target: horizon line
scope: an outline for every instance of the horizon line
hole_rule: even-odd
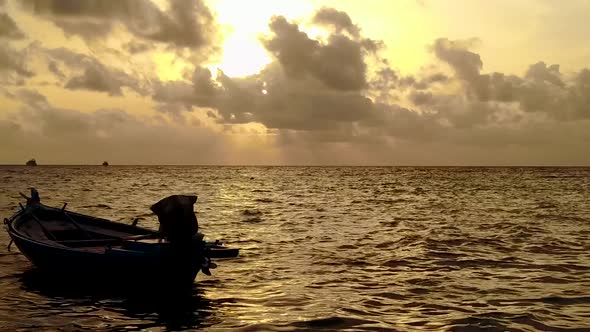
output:
[[[377,164],[358,165],[350,164],[110,164],[107,166],[100,164],[38,164],[34,166],[30,166],[23,164],[0,164],[0,167],[12,166],[33,167],[54,166],[52,167],[69,166],[104,167],[111,167],[115,166],[132,167],[144,166],[153,167],[407,167],[423,167],[425,168],[430,167],[434,168],[471,167],[502,168],[514,167],[531,168],[589,168],[590,164],[586,165],[535,165],[525,164],[503,165],[478,165],[474,164],[456,165],[427,165],[429,164],[419,165],[401,164],[397,165]]]

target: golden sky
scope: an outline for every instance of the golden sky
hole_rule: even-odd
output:
[[[590,13],[590,1],[523,0],[519,1],[435,0],[223,0],[91,1],[27,0],[0,2],[0,164],[21,164],[33,156],[41,164],[98,164],[107,159],[112,164],[230,164],[447,165],[589,165],[590,121],[590,30],[585,13]]]

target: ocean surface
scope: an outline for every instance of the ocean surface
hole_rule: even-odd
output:
[[[150,297],[149,289],[143,294],[133,294],[85,285],[54,285],[46,281],[14,247],[7,252],[8,236],[3,230],[0,235],[0,330],[11,331],[209,330],[264,331],[320,330],[337,331],[590,331],[590,168],[268,167],[78,166],[0,166],[0,217],[9,217],[22,201],[18,192],[27,193],[30,186],[37,187],[45,204],[61,207],[66,201],[70,210],[128,223],[138,216],[142,226],[157,229],[157,221],[148,207],[167,195],[182,193],[198,194],[196,208],[200,229],[208,240],[221,239],[227,246],[241,248],[240,258],[218,261],[212,276],[198,275],[191,293],[169,303]]]

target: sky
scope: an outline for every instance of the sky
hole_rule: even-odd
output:
[[[158,0],[148,1],[0,0],[0,164],[23,164],[32,157],[40,164],[99,164],[106,159],[110,164],[301,165],[405,165],[590,166],[590,47],[589,0],[554,1],[550,0],[365,0]]]

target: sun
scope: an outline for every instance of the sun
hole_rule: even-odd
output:
[[[223,48],[223,55],[221,59],[221,63],[211,66],[221,70],[227,75],[231,77],[240,77],[252,75],[261,71],[267,64],[271,62],[271,58],[260,43],[256,39],[251,36],[244,35],[237,33],[226,39]]]
[[[223,54],[219,62],[211,65],[210,69],[220,69],[227,75],[231,77],[241,77],[255,74],[261,71],[272,60],[260,41],[260,35],[269,33],[268,23],[273,15],[281,15],[291,19],[303,17],[312,10],[307,2],[287,0],[252,0],[246,1],[224,0],[211,0],[210,3],[217,15],[217,20],[223,28],[225,40],[222,47]]]

